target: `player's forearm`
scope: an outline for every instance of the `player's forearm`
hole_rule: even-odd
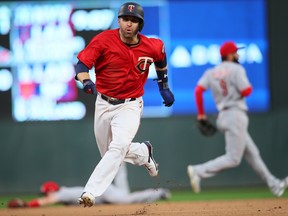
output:
[[[160,91],[162,89],[167,89],[169,88],[168,83],[168,78],[167,69],[165,70],[161,70],[161,71],[156,69],[156,71],[158,79],[157,80]]]
[[[162,102],[166,105],[164,106],[171,107],[175,100],[174,96],[169,87],[168,82],[168,73],[167,69],[166,56],[165,59],[161,62],[155,62],[155,67],[158,79],[156,79],[160,92],[161,95],[164,100],[164,102]]]
[[[197,85],[195,89],[195,100],[197,108],[198,114],[198,119],[205,119],[206,116],[205,115],[203,99],[203,93],[205,90],[206,89],[199,85]]]
[[[28,207],[37,207],[49,205],[54,204],[58,202],[56,198],[53,194],[50,194],[50,195],[34,199],[27,203]]]
[[[76,75],[78,80],[82,83],[83,83],[83,80],[88,79],[90,79],[89,73],[87,72],[81,72]]]

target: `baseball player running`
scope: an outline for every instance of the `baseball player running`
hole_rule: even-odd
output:
[[[288,176],[283,180],[278,179],[272,175],[264,163],[257,147],[248,133],[248,126],[249,120],[247,114],[247,106],[244,98],[252,93],[252,87],[246,75],[246,71],[238,62],[239,56],[237,52],[238,48],[234,42],[228,41],[223,44],[220,48],[220,52],[222,59],[222,63],[206,71],[199,80],[195,90],[195,98],[198,111],[197,119],[206,119],[203,104],[203,92],[208,89],[211,89],[219,114],[217,118],[217,127],[225,136],[226,153],[221,156],[202,164],[194,165],[188,165],[187,170],[192,188],[196,193],[200,192],[200,183],[202,179],[211,177],[224,170],[238,166],[241,161],[243,156],[255,171],[267,184],[272,193],[279,198],[283,194],[288,184]]]
[[[130,192],[128,181],[127,170],[126,165],[124,162],[120,167],[120,168],[113,182],[101,196],[96,199],[96,204],[120,204],[143,203],[148,203],[156,201],[161,199],[165,200],[170,198],[171,194],[169,190],[164,188],[148,189],[140,191]],[[72,187],[60,186],[55,182],[51,181],[47,181],[41,185],[41,192],[44,196],[34,199],[30,201],[26,202],[20,199],[14,199],[8,202],[8,207],[12,208],[27,207],[38,207],[50,205],[55,204],[74,205],[78,204],[78,199],[81,195],[85,187],[78,186]]]
[[[144,94],[144,85],[147,79],[149,71],[149,66],[154,63],[158,78],[158,84],[160,93],[164,101],[165,106],[170,107],[174,102],[174,95],[170,90],[168,84],[166,55],[163,42],[159,39],[152,38],[148,38],[139,33],[142,29],[144,25],[144,11],[141,5],[131,2],[126,2],[120,8],[118,14],[118,22],[119,28],[111,30],[107,30],[95,36],[89,44],[78,55],[79,60],[76,66],[76,78],[83,83],[83,90],[89,94],[97,94],[95,109],[94,130],[97,144],[102,158],[92,173],[85,187],[82,195],[79,199],[79,203],[85,206],[91,206],[95,203],[95,198],[100,196],[110,185],[116,174],[123,160],[132,164],[145,167],[151,176],[158,176],[158,166],[153,157],[153,149],[151,143],[147,141],[141,143],[137,142],[132,142],[139,128],[143,107],[142,95]],[[96,78],[96,89],[94,84],[90,79],[88,72],[94,66]]]

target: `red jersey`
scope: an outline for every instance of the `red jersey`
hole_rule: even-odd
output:
[[[144,85],[147,79],[150,65],[154,62],[162,62],[166,56],[163,42],[159,39],[149,38],[139,33],[140,42],[136,45],[128,47],[120,38],[119,33],[119,29],[114,29],[112,30],[107,30],[95,36],[91,41],[86,48],[81,51],[78,55],[78,59],[90,69],[94,66],[96,77],[96,88],[99,93],[119,99],[134,98],[141,97],[144,93]]]

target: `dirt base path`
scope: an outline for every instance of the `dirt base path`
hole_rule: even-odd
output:
[[[51,207],[46,207],[31,209],[0,209],[0,216],[140,216],[181,216],[288,216],[288,198],[276,198],[274,199],[246,200],[228,201],[204,201],[182,202],[166,202],[147,204],[119,205],[100,205],[89,208],[84,208],[79,206],[73,207],[65,207],[61,206]]]

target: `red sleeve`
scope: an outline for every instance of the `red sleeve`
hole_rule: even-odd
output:
[[[149,38],[149,42],[150,42],[152,47],[151,47],[154,51],[155,52],[154,55],[155,55],[154,57],[154,61],[159,63],[160,62],[164,61],[165,62],[164,68],[166,65],[166,52],[165,48],[164,43],[162,40],[154,38]],[[163,65],[162,66],[163,68]]]
[[[100,55],[99,43],[100,44],[102,44],[98,42],[98,40],[97,36],[95,37],[94,37],[92,41],[88,44],[88,46],[83,49],[77,56],[78,59],[90,69],[92,68],[95,62],[98,58]]]
[[[104,31],[94,36],[87,46],[81,51],[79,53],[76,57],[90,69],[92,68],[102,54],[102,52],[106,47],[110,45],[111,47],[111,41],[115,40],[113,39],[117,37],[118,37],[118,31],[116,29]]]
[[[246,97],[250,95],[252,91],[252,87],[250,86],[251,87],[247,87],[247,88],[242,90],[241,92],[241,96],[244,97]]]
[[[203,93],[206,89],[203,87],[199,85],[197,85],[195,89],[195,100],[198,112],[198,115],[203,115],[205,114],[204,110],[203,99]]]
[[[33,199],[35,200],[31,200],[31,201],[27,203],[28,207],[33,207],[31,208],[35,207],[39,207],[40,205],[39,201],[37,200],[39,199]]]

